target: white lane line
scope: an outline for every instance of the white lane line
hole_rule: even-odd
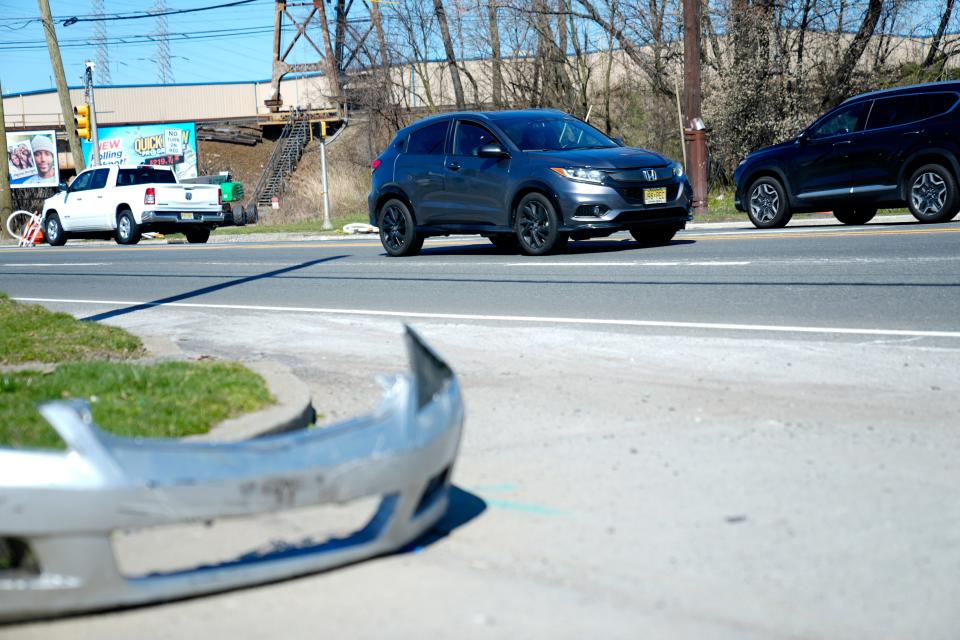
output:
[[[626,262],[546,262],[526,261],[528,262],[500,263],[504,266],[511,267],[581,267],[585,266],[594,267],[617,267],[638,266],[643,267],[658,266],[737,266],[750,265],[751,261],[713,261],[695,262],[665,261],[657,262],[653,261],[641,262],[636,261]],[[467,263],[453,263],[457,264],[469,264]]]
[[[298,307],[255,305],[183,303],[157,303],[146,301],[116,300],[97,300],[15,297],[15,300],[26,302],[103,305],[128,307],[132,306],[169,307],[199,309],[307,313],[319,314],[447,320],[461,320],[601,326],[647,327],[783,333],[801,333],[831,335],[892,336],[911,337],[936,337],[960,339],[960,331],[881,329],[840,327],[793,326],[695,322],[531,316],[439,313],[310,307]]]
[[[85,262],[83,263],[6,263],[0,264],[3,267],[72,267],[103,266],[107,266],[113,263],[95,263]]]

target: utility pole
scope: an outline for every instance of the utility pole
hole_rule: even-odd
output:
[[[684,94],[687,125],[684,134],[689,162],[687,170],[693,189],[693,209],[695,214],[700,215],[707,213],[708,208],[707,193],[707,164],[706,133],[701,110],[701,89],[700,0],[683,0],[684,20]]]
[[[7,219],[13,210],[12,197],[12,191],[10,181],[8,161],[0,159],[0,239],[2,239],[5,232]],[[0,86],[0,149],[7,150],[8,146],[6,133],[4,109],[2,97],[2,86]]]
[[[64,119],[64,124],[76,171],[78,174],[85,169],[85,165],[79,139],[74,121],[74,113],[66,80],[55,29],[49,4],[49,0],[38,0],[42,22],[55,77],[60,104]]]

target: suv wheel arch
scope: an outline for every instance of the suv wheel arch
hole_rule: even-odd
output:
[[[902,165],[897,182],[899,196],[906,204],[910,198],[910,189],[909,180],[914,171],[925,165],[932,164],[938,164],[951,171],[955,181],[960,182],[960,165],[955,155],[948,150],[939,148],[926,148],[907,157]]]

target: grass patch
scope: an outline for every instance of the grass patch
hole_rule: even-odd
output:
[[[79,322],[69,314],[50,311],[38,305],[18,304],[0,292],[0,364],[18,364],[28,362],[53,363],[57,362],[98,359],[120,360],[140,357],[145,353],[140,339],[118,328],[90,322]]]
[[[273,402],[263,379],[239,364],[226,362],[165,362],[147,365],[120,361],[145,355],[140,339],[121,329],[91,322],[78,321],[68,314],[52,312],[40,306],[19,304],[0,292],[0,364],[61,363],[54,369],[0,372],[0,446],[62,448],[65,444],[36,410],[37,404],[46,401],[73,398],[85,399],[90,403],[96,424],[113,433],[133,437],[164,437],[175,438],[204,433],[221,420],[263,408]]]
[[[215,424],[230,417],[262,408],[271,403],[272,399],[263,380],[240,364],[224,362],[182,362],[176,361],[148,365],[116,362],[87,362],[62,364],[52,372],[24,371],[0,373],[0,445],[21,447],[64,448],[64,443],[36,410],[37,403],[56,399],[81,398],[89,401],[96,424],[114,434],[133,437],[175,438],[205,433]]]

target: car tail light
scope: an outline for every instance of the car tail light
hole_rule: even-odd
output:
[[[381,159],[377,158],[377,159],[373,160],[371,164],[371,173],[375,171],[382,163]]]
[[[218,187],[218,205],[222,205],[223,204],[222,195],[222,189]]]
[[[144,205],[152,205],[156,204],[155,188],[151,187],[148,187],[145,192],[144,199]]]

